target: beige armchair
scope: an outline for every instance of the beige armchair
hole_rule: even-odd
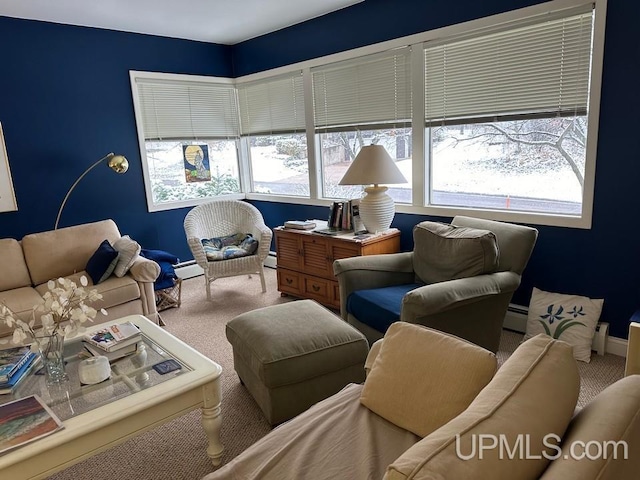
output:
[[[334,261],[334,272],[338,280],[340,292],[341,317],[364,333],[371,344],[382,337],[391,323],[398,320],[420,324],[461,337],[494,352],[498,349],[503,321],[511,298],[518,286],[535,244],[538,232],[534,228],[501,222],[458,216],[449,225],[432,222],[422,222],[414,227],[414,251],[402,253],[356,257]]]
[[[273,232],[265,224],[262,215],[258,209],[247,202],[236,200],[216,200],[193,208],[186,216],[184,222],[184,228],[189,247],[196,262],[204,271],[207,299],[211,299],[211,292],[210,283],[219,278],[249,274],[258,274],[261,280],[262,292],[266,292],[263,264],[269,252]],[[208,260],[202,240],[207,239],[224,237],[238,233],[251,234],[258,242],[258,248],[253,254],[241,257],[212,261]]]

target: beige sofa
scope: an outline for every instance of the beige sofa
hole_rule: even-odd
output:
[[[509,480],[528,479],[559,480],[629,480],[638,478],[640,465],[640,375],[629,376],[608,387],[581,410],[575,410],[581,380],[569,344],[540,335],[523,343],[497,371],[488,351],[452,336],[403,322],[395,322],[381,341],[373,346],[366,365],[370,370],[364,385],[352,384],[276,429],[219,470],[206,476],[202,480],[234,479],[277,480],[294,477],[298,480],[363,479],[405,480]],[[427,331],[428,346],[419,340],[415,329]],[[402,336],[393,336],[407,324],[411,328]],[[607,456],[598,453],[598,447],[607,450]],[[589,443],[588,453],[583,447]]]
[[[0,263],[2,271],[0,275],[0,302],[4,303],[23,320],[30,319],[33,306],[42,302],[42,296],[47,290],[47,282],[51,279],[67,277],[79,283],[79,278],[84,274],[91,285],[91,279],[84,271],[87,263],[102,241],[107,240],[112,244],[122,236],[113,220],[105,220],[97,222],[26,235],[21,241],[9,238],[0,239]],[[113,275],[95,287],[103,297],[101,301],[90,304],[96,309],[105,308],[108,313],[108,317],[99,313],[94,321],[98,323],[132,314],[141,314],[157,323],[159,318],[156,307],[153,283],[160,273],[160,268],[157,263],[142,257],[138,257],[128,273],[120,278]],[[12,331],[3,323],[0,327],[0,336],[7,335]]]

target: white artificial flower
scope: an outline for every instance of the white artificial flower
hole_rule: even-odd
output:
[[[16,328],[13,333],[13,337],[12,339],[14,344],[21,344],[27,337],[27,335],[20,328]]]
[[[13,312],[5,305],[0,303],[0,322],[13,329],[13,341],[17,344],[23,343],[26,339],[31,339],[33,350],[46,348],[48,341],[47,335],[53,335],[58,333],[63,336],[71,335],[84,330],[82,324],[93,320],[97,314],[96,309],[84,303],[100,300],[104,297],[94,289],[85,289],[89,283],[85,275],[79,278],[80,286],[67,278],[60,278],[47,282],[47,290],[42,296],[42,301],[32,308],[31,320],[27,323],[17,318]],[[40,318],[42,326],[40,330],[35,330],[36,318]],[[8,342],[8,339],[0,339],[0,343]],[[108,313],[102,308],[100,312],[104,315]],[[63,327],[62,322],[68,322]]]
[[[41,323],[44,328],[48,328],[53,327],[54,323],[53,315],[50,313],[48,313],[41,316]]]

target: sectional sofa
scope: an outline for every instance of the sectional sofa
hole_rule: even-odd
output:
[[[364,385],[353,384],[278,427],[219,470],[206,476],[202,480],[280,480],[286,478],[301,480],[358,479],[409,480],[508,480],[531,479],[554,480],[635,480],[640,468],[640,375],[629,376],[611,385],[580,410],[575,409],[580,387],[580,378],[570,345],[541,334],[521,344],[499,369],[493,353],[455,337],[409,323],[395,321],[380,342],[372,346],[365,368],[369,370]]]
[[[70,278],[78,284],[81,276],[86,275],[91,285],[91,280],[85,271],[86,264],[103,241],[107,240],[112,244],[121,237],[118,227],[112,219],[26,235],[20,241],[10,238],[0,239],[0,302],[4,303],[23,320],[30,320],[33,306],[42,301],[42,296],[47,290],[47,281],[61,277]],[[92,288],[96,288],[103,297],[101,301],[90,304],[97,309],[105,308],[109,316],[104,316],[99,312],[94,322],[99,323],[132,314],[141,314],[158,324],[159,319],[156,307],[153,284],[161,270],[157,263],[142,257],[137,257],[129,271],[122,277],[111,276]],[[0,336],[7,336],[12,331],[3,323],[0,327]]]

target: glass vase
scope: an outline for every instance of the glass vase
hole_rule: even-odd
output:
[[[38,337],[38,346],[44,370],[47,385],[56,385],[68,381],[69,378],[65,370],[64,351],[64,336],[60,334],[54,334],[41,337]]]

